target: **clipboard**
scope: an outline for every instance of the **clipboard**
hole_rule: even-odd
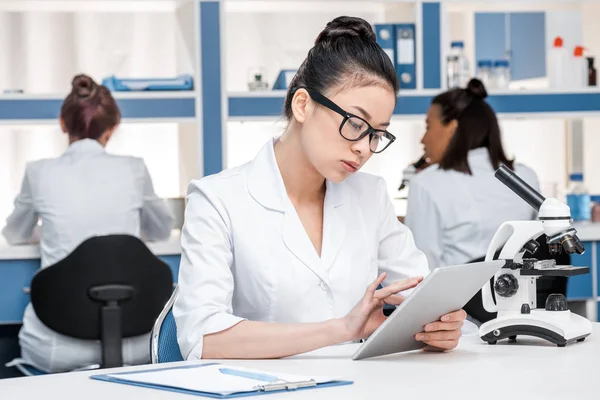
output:
[[[212,398],[219,398],[223,399],[254,396],[282,392],[315,389],[330,387],[349,385],[353,383],[352,381],[334,379],[324,382],[319,382],[319,379],[315,379],[309,378],[297,380],[279,380],[272,382],[263,382],[257,381],[252,384],[252,389],[243,391],[235,391],[227,393],[196,390],[173,383],[160,383],[141,380],[135,376],[143,376],[147,374],[158,376],[161,372],[176,373],[180,374],[193,370],[195,382],[202,378],[202,368],[211,367],[212,373],[214,373],[214,368],[227,369],[233,368],[246,370],[245,368],[231,367],[216,363],[206,363],[195,365],[186,365],[174,367],[108,374],[90,375],[91,379],[102,381],[129,385],[153,389],[179,393]],[[270,374],[266,371],[258,371],[265,374]],[[234,377],[230,379],[240,379]]]

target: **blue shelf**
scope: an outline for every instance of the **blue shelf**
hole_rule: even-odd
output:
[[[564,116],[584,114],[591,114],[600,115],[600,91],[592,90],[578,92],[528,91],[518,92],[504,92],[492,93],[487,100],[497,113],[505,115],[531,115]],[[256,95],[246,94],[233,94],[229,96],[229,118],[241,120],[245,118],[267,118],[280,117],[282,113],[285,93],[268,93]],[[441,91],[434,91],[428,90],[420,92],[407,92],[399,96],[394,115],[415,116],[425,115],[434,96]]]
[[[195,93],[140,93],[114,94],[125,121],[129,119],[135,120],[160,121],[176,121],[190,119],[195,119],[196,111],[196,104]],[[35,97],[24,95],[8,95],[0,97],[0,121],[7,123],[33,123],[54,122],[58,117],[63,100],[63,97]]]

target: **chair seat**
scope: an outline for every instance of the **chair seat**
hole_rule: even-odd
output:
[[[16,358],[5,365],[7,367],[13,367],[18,369],[23,375],[28,376],[36,376],[49,374],[47,372],[40,370],[24,361],[24,360],[20,358]]]

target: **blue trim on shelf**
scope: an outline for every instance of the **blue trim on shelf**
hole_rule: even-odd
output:
[[[422,3],[422,26],[423,48],[423,89],[437,89],[441,88],[441,14],[441,8],[440,3]]]
[[[234,97],[236,96],[229,97],[228,101],[229,117],[254,117],[258,116],[263,117],[275,117],[283,115],[283,106],[285,98],[283,95],[280,97]]]
[[[513,94],[490,96],[487,100],[497,113],[557,113],[580,112],[596,112],[600,111],[600,93],[553,93],[549,94]]]
[[[201,1],[200,5],[201,67],[202,91],[202,114],[203,150],[203,166],[204,176],[220,172],[223,167],[222,145],[223,131],[222,114],[221,63],[220,16],[220,2],[208,1]]]
[[[600,112],[600,92],[596,93],[564,93],[530,94],[519,93],[509,94],[491,95],[487,100],[497,113],[510,114],[543,113]],[[282,116],[284,97],[280,96],[273,97],[259,96],[230,96],[229,101],[229,117],[240,119],[247,117],[277,117]],[[401,93],[394,111],[394,115],[423,115],[427,112],[434,95],[405,95]]]
[[[166,118],[195,118],[195,98],[129,98],[127,99],[116,99],[124,120],[131,118],[141,119]],[[0,120],[8,121],[29,120],[39,121],[48,120],[56,120],[59,115],[63,100],[61,99],[16,99],[0,99]]]

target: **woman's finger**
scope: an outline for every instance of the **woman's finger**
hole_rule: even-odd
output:
[[[384,299],[384,303],[397,306],[401,304],[405,299],[405,297],[404,296],[396,295],[391,295]]]
[[[462,334],[460,330],[454,330],[450,331],[444,331],[424,332],[420,333],[415,336],[416,340],[424,342],[435,341],[455,341],[459,339]]]
[[[445,315],[441,317],[441,321],[444,322],[460,321],[464,321],[467,317],[467,313],[463,310],[459,310]]]
[[[459,330],[463,325],[463,321],[453,322],[441,322],[437,321],[439,322],[434,322],[427,324],[424,328],[424,332],[444,331],[448,331]]]
[[[381,283],[385,280],[386,276],[386,273],[384,272],[377,277],[376,280],[371,283],[367,288],[366,293],[372,295],[369,297],[372,297]]]
[[[379,300],[389,297],[390,295],[394,295],[405,290],[410,289],[418,285],[422,281],[423,277],[415,277],[417,278],[412,278],[395,282],[383,288],[378,290],[374,293],[374,297]]]

